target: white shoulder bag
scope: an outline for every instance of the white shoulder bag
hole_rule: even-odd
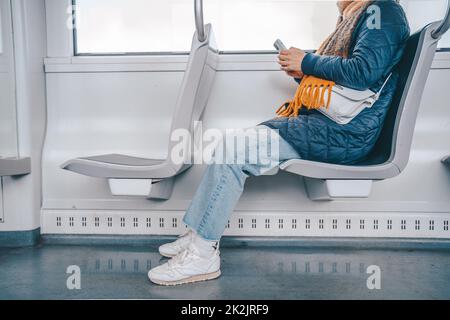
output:
[[[332,94],[329,107],[322,107],[317,110],[332,120],[339,124],[345,125],[352,121],[357,116],[366,108],[371,108],[379,98],[382,92],[392,75],[392,72],[384,83],[380,90],[376,93],[369,89],[361,91],[341,86],[336,84],[332,89]],[[328,91],[325,96],[325,102],[328,98]]]

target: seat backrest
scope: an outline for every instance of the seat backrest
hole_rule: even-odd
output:
[[[409,160],[413,136],[419,108],[426,83],[436,51],[439,39],[435,39],[430,35],[438,27],[439,23],[438,21],[427,26],[419,32],[412,35],[407,42],[404,54],[400,62],[395,68],[399,75],[397,89],[392,102],[383,127],[380,137],[364,165],[375,165],[387,163],[392,163],[396,165],[400,171],[403,171]]]
[[[206,40],[202,42],[199,41],[196,33],[194,36],[186,70],[180,89],[172,119],[171,134],[176,130],[184,130],[192,135],[194,128],[194,122],[200,120],[208,101],[216,72],[219,52],[216,48],[212,26],[209,24],[205,26],[206,34]],[[180,141],[171,141],[169,143],[169,152]]]

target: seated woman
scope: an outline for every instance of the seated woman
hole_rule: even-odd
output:
[[[398,76],[393,69],[401,58],[409,33],[409,26],[403,10],[396,0],[367,1],[356,0],[352,1],[337,1],[341,15],[336,29],[325,41],[316,53],[306,53],[299,49],[293,48],[280,52],[279,63],[287,74],[298,81],[305,76],[312,76],[347,87],[359,90],[371,89],[378,92],[388,76],[393,72],[379,99],[372,108],[363,111],[347,125],[339,125],[315,110],[281,110],[278,117],[259,126],[258,130],[266,129],[277,133],[279,153],[262,157],[255,163],[249,161],[248,154],[260,149],[260,143],[250,144],[237,152],[246,157],[243,163],[215,163],[208,166],[207,170],[183,221],[190,230],[174,242],[160,247],[160,253],[164,256],[173,258],[168,262],[149,271],[149,277],[152,282],[162,285],[174,285],[214,279],[220,276],[220,262],[219,243],[234,208],[243,192],[246,179],[251,175],[258,176],[290,159],[301,159],[340,164],[355,164],[365,159],[374,146],[379,136],[396,87]],[[372,6],[377,6],[379,10],[373,10]]]

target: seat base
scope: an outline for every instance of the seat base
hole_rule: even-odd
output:
[[[126,196],[145,197],[149,199],[156,200],[168,200],[172,194],[174,182],[174,178],[167,179],[160,180],[150,179],[108,179],[109,186],[111,191],[112,195],[117,196]]]
[[[281,170],[302,176],[316,179],[333,180],[383,180],[392,178],[398,176],[401,172],[396,164],[392,162],[388,162],[377,165],[357,166],[359,165],[341,165],[318,162],[299,159],[294,159],[284,162],[280,167]]]
[[[261,175],[264,176],[274,176],[278,174],[280,170],[280,168],[278,167],[276,167],[268,171]]]
[[[373,180],[327,180],[307,178],[305,177],[304,179],[307,192],[309,198],[314,201],[328,201],[346,198],[369,198],[372,188]]]
[[[114,179],[156,179],[169,178],[175,175],[176,168],[174,168],[165,160],[139,158],[125,155],[115,154],[73,159],[68,161],[61,166],[62,169],[87,176],[99,178]]]
[[[31,159],[29,158],[1,158],[0,156],[0,177],[7,176],[19,176],[26,175],[31,173]]]

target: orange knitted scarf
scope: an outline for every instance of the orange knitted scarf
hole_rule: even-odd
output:
[[[354,0],[345,6],[344,10],[339,18],[337,26],[335,30],[322,44],[316,52],[319,55],[348,57],[350,48],[352,34],[361,18],[373,1],[359,0]],[[331,100],[332,89],[335,85],[335,82],[311,76],[304,76],[298,88],[293,100],[285,103],[276,112],[279,117],[298,117],[300,108],[304,107],[308,109],[318,109],[324,107],[329,108]]]

